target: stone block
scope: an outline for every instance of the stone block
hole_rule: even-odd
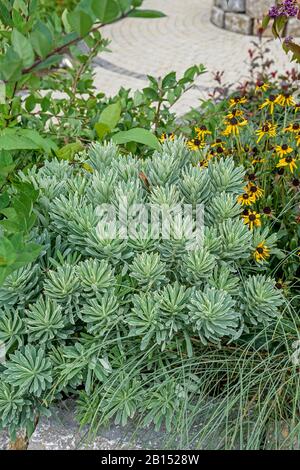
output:
[[[223,28],[224,28],[224,26],[225,14],[223,10],[217,7],[213,7],[211,13],[211,22],[218,27]]]
[[[274,0],[247,0],[246,3],[246,14],[252,18],[259,18],[261,19],[269,10],[271,6],[275,4]]]
[[[225,0],[216,0],[215,2],[216,6],[227,12],[237,12],[244,13],[246,8],[246,0],[229,0],[228,2]]]
[[[286,36],[291,36],[297,38],[299,38],[300,36],[300,20],[299,20],[296,18],[290,18],[286,28]]]
[[[244,14],[230,13],[225,13],[225,29],[235,32],[247,35],[251,35],[253,31],[253,21],[251,18]]]

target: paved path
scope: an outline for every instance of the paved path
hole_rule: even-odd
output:
[[[205,98],[212,85],[212,72],[223,69],[225,73],[225,80],[230,83],[236,83],[247,75],[247,52],[254,37],[245,36],[219,29],[210,23],[210,13],[213,0],[144,0],[143,7],[163,10],[167,17],[158,19],[126,19],[122,22],[106,26],[103,31],[104,36],[112,40],[110,47],[112,53],[103,53],[97,58],[96,79],[97,88],[110,95],[114,95],[121,86],[134,89],[143,88],[147,80],[146,75],[162,76],[172,70],[176,70],[180,74],[191,65],[203,63],[210,72],[198,79],[199,88],[192,90],[177,103],[177,111],[183,112],[191,106],[196,106],[198,98]],[[276,64],[276,69],[283,71],[290,67],[289,61],[283,52],[279,43],[274,41],[270,45]]]

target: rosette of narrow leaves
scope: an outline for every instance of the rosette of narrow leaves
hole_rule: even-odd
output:
[[[141,336],[141,350],[145,350],[152,338],[160,345],[164,339],[162,334],[163,328],[163,322],[161,318],[161,314],[159,305],[152,293],[141,293],[132,297],[133,307],[124,321],[130,326],[130,336]]]
[[[24,327],[23,322],[19,315],[19,312],[11,308],[5,307],[0,310],[0,342],[4,343],[6,352],[9,352],[10,348],[16,343],[19,347],[23,344]]]
[[[103,231],[103,226],[99,226],[94,229],[86,236],[85,243],[85,253],[89,256],[99,259],[105,259],[115,265],[132,255],[127,251],[127,240],[109,235],[109,232]],[[118,226],[116,231],[118,234]]]
[[[181,195],[176,186],[172,185],[170,186],[168,185],[164,187],[158,187],[152,188],[151,193],[149,198],[150,204],[156,204],[156,205],[176,210],[177,207],[182,203],[182,199]]]
[[[185,280],[192,285],[201,285],[206,278],[211,275],[213,270],[216,265],[216,257],[212,254],[204,247],[203,247],[193,251],[191,251],[185,254],[182,259],[182,275]]]
[[[239,194],[243,192],[245,170],[240,166],[236,166],[234,160],[231,158],[221,158],[220,160],[209,163],[207,170],[210,178],[211,184],[214,190],[215,191],[220,193],[224,192],[228,193]]]
[[[220,235],[222,242],[222,248],[220,253],[220,257],[225,260],[231,261],[241,258],[249,258],[250,254],[251,254],[252,236],[251,232],[241,219],[237,219],[235,220],[226,220],[218,226],[218,231]]]
[[[255,275],[257,276],[252,276],[247,279],[244,284],[244,288],[242,294],[242,300],[246,315],[251,323],[255,325],[259,323],[266,323],[271,322],[274,318],[278,318],[280,314],[279,307],[283,305],[284,301],[284,298],[281,291],[275,287],[275,281],[263,275]]]
[[[163,325],[163,338],[164,342],[172,339],[175,334],[184,329],[187,318],[187,306],[191,293],[191,289],[179,284],[178,282],[166,286],[160,291],[155,293],[155,298],[160,308],[161,314],[161,318]]]
[[[55,339],[60,340],[66,338],[70,332],[65,329],[67,318],[63,314],[62,307],[56,301],[41,297],[35,304],[30,305],[26,311],[24,320],[26,327],[26,331],[30,342],[35,342],[40,344],[49,342]]]
[[[146,163],[146,174],[151,186],[163,186],[173,184],[179,181],[180,175],[180,170],[191,161],[191,155],[183,139],[176,139],[175,142],[168,142],[163,144],[161,152],[155,152],[151,160],[149,158]]]
[[[204,203],[210,198],[211,192],[211,185],[209,175],[207,171],[199,171],[199,168],[192,167],[188,167],[182,171],[182,174],[180,184],[180,188],[181,192],[184,197],[184,202],[188,204],[192,204],[194,206],[198,204]]]
[[[91,258],[79,263],[76,267],[75,271],[80,283],[81,293],[82,297],[89,297],[93,296],[98,293],[103,293],[108,289],[114,286],[115,282],[114,271],[106,260],[97,260]]]
[[[233,296],[238,294],[240,287],[239,288],[240,281],[239,276],[232,270],[226,265],[222,264],[222,265],[215,267],[211,278],[210,276],[207,280],[209,284],[219,290],[223,290],[232,295]]]
[[[232,219],[236,217],[240,214],[241,210],[241,206],[237,201],[236,196],[232,194],[222,193],[217,195],[210,199],[209,204],[206,204],[205,209],[205,219],[209,225],[217,224],[222,222],[228,219]]]
[[[143,161],[139,158],[130,154],[128,155],[120,155],[119,157],[115,158],[111,161],[111,166],[109,167],[113,170],[120,181],[128,182],[130,181],[137,181],[139,178],[139,173],[141,172],[143,165]]]
[[[195,290],[191,298],[188,306],[189,312],[189,323],[194,331],[198,334],[203,344],[205,345],[210,342],[218,344],[224,338],[232,339],[236,336],[240,321],[240,315],[235,308],[236,304],[235,300],[225,291],[218,290],[213,287],[206,287],[203,291]]]
[[[19,388],[5,383],[1,380],[0,385],[0,429],[4,429],[9,432],[12,439],[15,440],[17,432],[20,428],[28,426],[28,422],[33,421],[35,417],[34,414],[35,409],[31,400],[28,399]]]
[[[0,306],[21,306],[26,304],[32,300],[38,293],[40,289],[40,268],[38,264],[32,265],[30,264],[15,271],[8,276],[0,287]]]
[[[47,296],[51,299],[55,300],[59,303],[70,305],[78,300],[80,293],[79,291],[80,287],[80,282],[76,274],[76,270],[74,265],[69,264],[65,264],[61,266],[58,266],[56,270],[51,270],[47,273],[47,277],[44,282],[44,291]]]
[[[87,190],[87,196],[90,202],[94,204],[98,204],[109,203],[113,199],[115,190],[115,185],[117,178],[116,172],[111,169],[103,174],[98,172],[93,173],[90,184],[89,188]]]
[[[88,159],[87,163],[94,169],[100,172],[100,175],[106,167],[111,165],[111,162],[115,159],[119,157],[119,150],[118,146],[111,142],[104,142],[103,144],[97,143],[91,144],[88,155]]]
[[[210,227],[205,226],[204,229],[203,240],[203,244],[207,250],[211,252],[212,254],[217,255],[222,251],[222,239],[217,227],[212,226]]]
[[[161,285],[167,282],[166,269],[165,263],[161,261],[159,254],[155,253],[143,253],[137,255],[130,266],[130,276],[136,280],[138,285],[144,290],[152,289],[157,288]]]
[[[103,295],[99,295],[94,299],[89,299],[85,305],[84,305],[79,313],[80,318],[87,324],[87,329],[89,333],[95,334],[99,334],[103,335],[107,333],[111,328],[112,330],[114,326],[122,316],[123,311],[122,310],[115,295],[111,292],[107,292]]]
[[[52,382],[51,369],[51,361],[46,357],[43,349],[29,345],[26,346],[17,351],[13,354],[11,354],[5,365],[5,368],[3,372],[3,378],[5,382],[19,388],[22,393],[32,393],[35,397],[40,397],[44,391],[50,387]]]

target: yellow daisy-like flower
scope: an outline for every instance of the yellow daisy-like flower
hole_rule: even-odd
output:
[[[268,247],[266,245],[264,240],[263,242],[259,243],[256,248],[253,254],[254,258],[257,262],[262,262],[267,261],[267,260],[270,256],[270,251]]]
[[[247,100],[245,96],[238,96],[231,98],[229,101],[229,106],[231,107],[235,107],[235,106],[247,103]]]
[[[225,118],[230,119],[235,118],[243,116],[243,111],[235,108],[225,116],[227,117]]]
[[[247,214],[248,215],[242,215],[244,222],[251,230],[255,227],[260,227],[261,225],[261,219],[260,221],[261,216],[255,211],[249,210]]]
[[[197,132],[197,137],[202,140],[204,139],[206,135],[210,135],[212,134],[211,131],[209,131],[205,125],[201,125],[203,126],[197,127],[195,129],[196,134]]]
[[[277,125],[273,124],[269,122],[265,122],[261,127],[261,128],[256,131],[256,133],[258,136],[257,144],[258,143],[259,143],[261,139],[265,136],[271,137],[275,137],[276,135],[276,131]]]
[[[297,169],[296,159],[291,156],[286,156],[288,157],[281,158],[276,166],[279,168],[281,167],[285,167],[287,166],[290,170],[292,174],[296,168]]]
[[[245,188],[245,191],[253,198],[255,203],[259,198],[263,196],[264,190],[255,184],[250,182],[249,182]]]
[[[270,87],[270,85],[260,80],[258,80],[256,84],[255,92],[256,90],[256,92],[260,91],[264,92],[267,91]]]
[[[282,144],[284,145],[277,145],[275,148],[276,153],[282,158],[287,155],[293,152],[293,148],[286,144]]]
[[[251,164],[252,162],[252,165],[259,164],[265,162],[265,159],[261,157],[256,157],[252,160]]]
[[[247,125],[248,123],[249,122],[245,119],[241,121],[239,121],[235,118],[231,118],[231,119],[225,121],[226,127],[222,134],[226,136],[233,134],[234,135],[239,135],[240,129],[240,127],[243,127]]]
[[[251,205],[255,202],[255,198],[250,194],[247,192],[244,193],[237,197],[238,204],[239,203],[244,206],[245,205]]]
[[[197,165],[198,167],[203,168],[207,168],[210,160],[211,160],[212,156],[208,156],[207,158],[199,161]]]
[[[296,103],[294,106],[294,111],[295,113],[300,112],[300,103]]]
[[[192,139],[187,142],[187,146],[188,146],[190,150],[192,150],[196,151],[204,148],[205,146],[205,142],[202,140],[198,138],[194,138],[196,139]]]
[[[173,133],[163,133],[160,138],[161,139],[159,139],[161,143],[166,142],[164,141],[169,140],[174,141],[175,137],[175,134]]]
[[[264,103],[260,105],[259,109],[265,109],[263,108],[268,107],[269,113],[271,114],[275,113],[274,112],[275,105],[279,103],[279,96],[278,96],[271,94],[264,102]]]
[[[297,146],[299,146],[300,144],[300,130],[299,132],[294,134],[294,135],[296,142]]]
[[[295,106],[295,104],[296,104],[293,96],[288,93],[284,93],[279,95],[278,102],[281,106],[286,107],[291,106]]]
[[[300,132],[300,124],[298,123],[291,123],[289,126],[284,129],[284,132],[296,133]]]

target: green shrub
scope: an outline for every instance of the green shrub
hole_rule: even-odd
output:
[[[94,429],[111,418],[125,425],[128,419],[140,415],[143,424],[167,425],[168,429],[175,431],[179,425],[176,416],[171,416],[177,401],[197,413],[199,397],[196,385],[205,375],[200,366],[209,351],[242,350],[245,341],[267,328],[270,332],[286,321],[293,332],[292,323],[284,312],[285,299],[271,277],[260,274],[261,269],[254,260],[255,235],[240,218],[242,208],[235,201],[243,189],[244,168],[234,166],[231,158],[210,162],[207,169],[193,166],[193,153],[188,150],[184,140],[166,141],[152,159],[138,159],[130,155],[121,155],[115,144],[93,145],[83,157],[91,169],[84,170],[80,159],[73,165],[59,160],[46,161],[44,166],[20,173],[22,182],[33,182],[39,193],[36,208],[38,226],[30,233],[33,240],[44,240],[44,248],[37,261],[29,268],[24,267],[9,276],[1,288],[2,309],[0,317],[0,339],[5,342],[7,349],[6,362],[1,366],[0,405],[1,427],[8,427],[13,435],[21,426],[32,431],[36,417],[64,394],[78,397],[78,415],[82,423],[90,422]],[[154,202],[164,203],[181,202],[206,202],[208,217],[204,217],[205,228],[202,243],[195,244],[196,229],[191,230],[192,243],[188,236],[179,238],[176,223],[170,223],[170,238],[153,237],[151,231],[137,236],[103,238],[97,208],[102,201],[109,203],[118,211],[118,198],[127,194],[128,204]],[[107,190],[107,176],[114,177],[114,186]],[[192,193],[187,192],[186,180],[191,181]],[[185,386],[181,387],[181,375],[186,373]],[[148,182],[138,176],[143,173]],[[207,375],[211,366],[207,363]]]

